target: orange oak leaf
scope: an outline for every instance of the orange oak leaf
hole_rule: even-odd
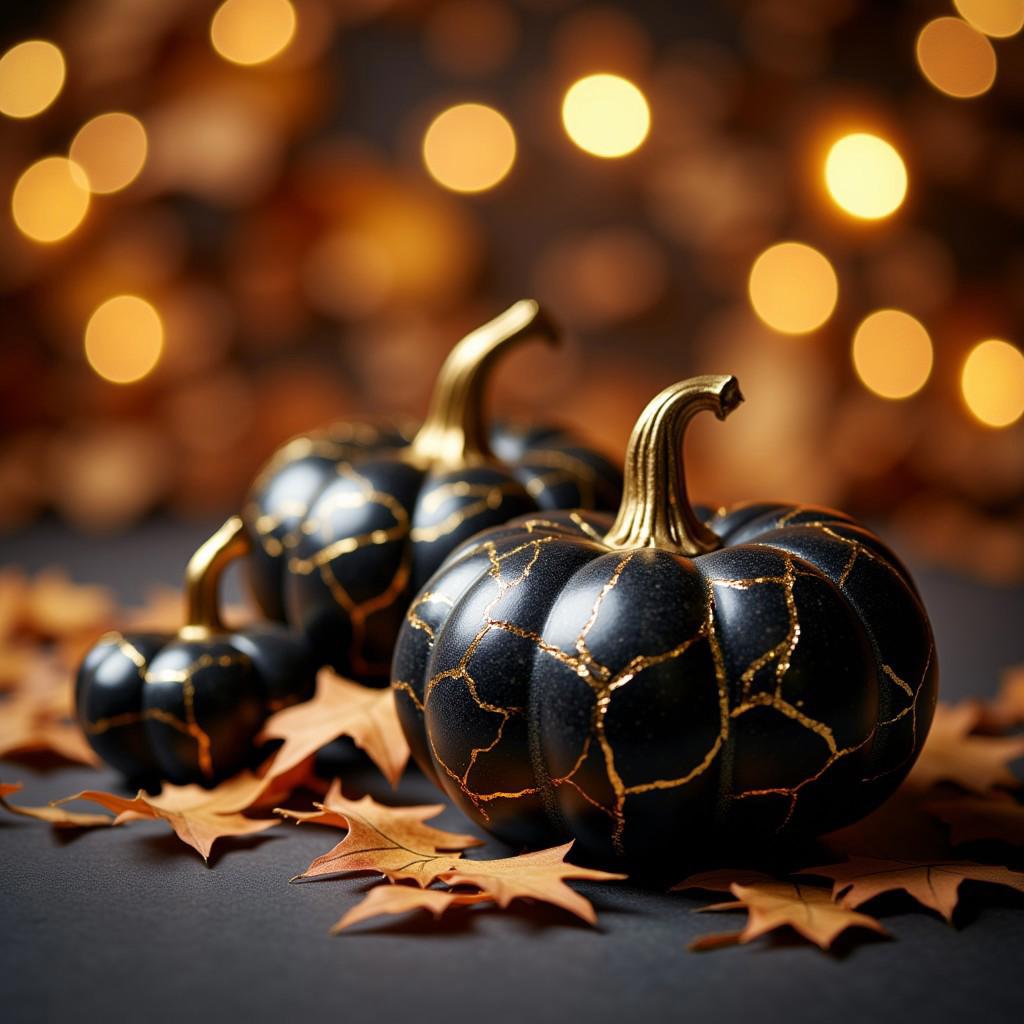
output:
[[[373,887],[364,899],[350,909],[331,929],[333,935],[358,923],[378,916],[403,914],[417,910],[427,910],[437,919],[452,906],[463,906],[492,901],[492,897],[484,893],[460,893],[400,884],[384,884]]]
[[[285,740],[269,769],[270,775],[282,775],[314,754],[319,748],[341,736],[348,736],[371,758],[394,788],[402,774],[409,757],[409,749],[399,722],[392,690],[366,687],[340,677],[328,669],[322,669],[318,676],[315,696],[309,701],[279,711],[268,719],[260,738]]]
[[[178,786],[165,785],[159,796],[153,797],[140,790],[133,799],[100,791],[86,790],[55,803],[60,804],[80,800],[96,803],[115,813],[114,825],[140,819],[156,819],[166,821],[182,841],[195,849],[207,861],[213,845],[218,838],[246,836],[264,831],[280,823],[277,819],[251,819],[240,813],[240,808],[249,806],[253,799],[252,793],[262,793],[266,781],[244,773],[210,791],[194,785]]]
[[[745,909],[749,912],[746,926],[741,931],[703,936],[690,944],[689,948],[694,951],[705,951],[736,943],[747,943],[774,930],[787,926],[823,949],[828,949],[840,934],[851,928],[867,929],[883,934],[888,934],[881,923],[874,918],[833,902],[829,889],[775,880],[767,880],[745,885],[733,883],[729,889],[737,900],[703,907],[704,911]]]
[[[1008,795],[1005,799],[966,797],[951,800],[935,801],[925,804],[925,810],[934,817],[950,826],[951,841],[955,846],[976,841],[993,840],[1017,846],[1024,846],[1024,807]]]
[[[930,732],[918,760],[907,779],[906,785],[917,790],[924,790],[941,781],[953,782],[965,789],[984,794],[997,786],[1014,787],[1021,783],[1007,765],[1024,755],[1024,737],[995,737],[970,735],[981,721],[982,709],[975,703],[966,702],[956,705],[938,704]]]
[[[967,861],[923,862],[888,860],[859,857],[842,864],[810,868],[801,873],[826,877],[833,880],[832,896],[846,907],[858,907],[871,899],[884,893],[901,890],[906,892],[920,904],[938,912],[951,924],[960,886],[966,880],[1006,886],[1024,893],[1024,873],[1015,872],[1003,867],[979,864]]]
[[[597,923],[596,913],[588,900],[565,884],[565,879],[605,881],[623,880],[628,876],[577,866],[564,861],[572,846],[571,842],[562,846],[497,860],[460,860],[440,876],[441,880],[452,886],[475,885],[504,909],[515,899],[525,898],[541,901],[561,907],[592,925]]]
[[[41,820],[58,827],[77,828],[108,826],[114,823],[114,818],[106,814],[93,814],[69,811],[52,805],[44,806],[30,806],[16,805],[9,802],[5,797],[22,789],[22,783],[0,783],[0,803],[9,813]]]
[[[341,793],[340,783],[336,780],[317,812],[296,812],[278,808],[278,813],[297,822],[314,822],[349,829],[346,837],[329,852],[315,859],[305,871],[292,880],[307,880],[314,877],[370,871],[378,872],[392,879],[410,879],[425,887],[455,864],[461,855],[458,851],[481,844],[474,836],[447,832],[423,823],[445,810],[443,805],[428,805],[400,808],[387,807],[366,796],[357,801],[348,800]]]

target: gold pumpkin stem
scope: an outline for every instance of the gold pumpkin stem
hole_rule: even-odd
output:
[[[552,343],[560,338],[557,331],[535,300],[520,300],[500,315],[467,335],[449,353],[438,375],[428,413],[412,444],[413,455],[426,463],[439,463],[456,466],[492,458],[483,415],[483,398],[484,384],[496,357],[516,342],[535,336]]]
[[[206,541],[195,551],[188,563],[185,576],[186,621],[178,635],[184,640],[201,640],[212,634],[223,632],[225,628],[221,619],[218,593],[220,580],[226,567],[233,561],[249,552],[250,544],[241,516],[232,516]]]
[[[711,410],[723,421],[743,400],[736,378],[726,375],[707,375],[686,380],[666,388],[649,403],[638,420],[631,435],[625,460],[623,496],[616,519],[605,540],[610,547],[625,549],[652,547],[663,548],[691,557],[718,549],[721,545],[720,538],[697,518],[688,500],[683,459],[684,434],[690,421],[701,410]]]

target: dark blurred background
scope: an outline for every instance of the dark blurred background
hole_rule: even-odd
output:
[[[912,557],[1005,585],[1024,580],[1024,65],[1024,0],[759,0],[593,3],[564,0],[75,0],[3,5],[0,69],[0,295],[0,426],[0,530],[12,534],[45,517],[87,533],[124,532],[148,517],[206,521],[236,508],[255,469],[287,436],[338,417],[422,413],[436,368],[457,337],[525,294],[544,300],[570,332],[560,352],[529,348],[511,356],[498,375],[492,403],[503,415],[568,421],[617,457],[646,399],[691,372],[735,372],[749,401],[728,423],[698,422],[687,459],[693,495],[713,503],[771,497],[836,505],[871,520]]]

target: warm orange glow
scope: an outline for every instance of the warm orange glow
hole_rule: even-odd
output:
[[[34,241],[50,243],[63,239],[76,229],[85,217],[90,201],[87,177],[78,165],[63,157],[48,157],[34,163],[22,173],[13,190],[11,205],[13,218],[20,231]]]
[[[566,132],[575,144],[590,154],[605,158],[622,157],[636,150],[645,141],[650,129],[650,110],[644,94],[631,81],[616,75],[602,73],[588,76],[575,82],[566,93],[562,107],[562,119]]]
[[[65,63],[62,53],[53,43],[42,40],[29,40],[13,46],[0,57],[0,112],[14,118],[30,118],[47,109],[59,95],[65,79]]]
[[[100,115],[87,122],[76,135],[70,147],[70,157],[85,171],[91,191],[95,193],[110,193],[125,188],[139,175],[145,162],[147,151],[147,137],[142,122],[127,113],[113,112]]]
[[[164,328],[157,310],[146,300],[134,295],[118,295],[102,303],[91,316],[85,330],[85,353],[90,365],[99,376],[114,383],[127,384],[140,380],[152,371],[159,360],[163,348]]]
[[[855,332],[852,348],[852,357],[856,372],[865,386],[879,396],[889,399],[903,399],[915,394],[924,386],[931,372],[933,361],[933,350],[931,340],[923,325],[911,315],[896,309],[883,309],[873,313],[863,320]]]
[[[216,52],[229,61],[243,65],[253,65],[266,62],[279,55],[293,39],[296,27],[296,12],[290,0],[224,0],[213,16],[210,28],[211,41]]]
[[[428,128],[423,141],[423,157],[429,173],[442,185],[457,192],[473,193],[491,189],[507,176],[514,162],[516,154],[516,140],[512,127],[502,114],[490,107],[473,102],[450,107],[437,116]]]
[[[863,219],[878,219],[890,215],[902,204],[907,190],[907,171],[901,156],[891,144],[876,135],[865,133],[854,133],[841,137],[832,146],[825,161],[825,180],[829,191],[836,203],[848,213]]]
[[[971,98],[985,93],[992,85],[995,79],[997,64],[995,51],[987,38],[964,21],[955,17],[939,17],[927,23],[918,36],[916,46],[917,61],[924,75],[937,90],[956,98]]]
[[[838,298],[838,283],[835,272],[827,258],[814,248],[800,242],[783,242],[772,246],[759,255],[751,269],[748,285],[750,300],[757,315],[770,327],[783,333],[798,334],[810,332],[821,326],[833,312]]]
[[[1013,36],[1024,27],[1024,0],[954,0],[954,5],[961,16],[977,30],[991,37],[1002,38]]]
[[[961,389],[967,407],[978,420],[987,426],[999,428],[1010,426],[1024,416],[1024,356],[1019,349],[1004,340],[990,339],[978,343],[966,357],[961,376]]]

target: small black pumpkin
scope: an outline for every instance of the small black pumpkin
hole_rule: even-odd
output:
[[[737,839],[744,843],[827,832],[856,820],[878,806],[905,776],[924,743],[936,700],[937,672],[930,622],[907,570],[878,538],[844,514],[827,509],[774,503],[742,505],[701,519],[688,504],[681,454],[685,425],[698,410],[709,409],[724,419],[742,399],[734,377],[699,377],[668,388],[652,401],[633,430],[626,461],[624,496],[616,519],[580,511],[527,516],[481,534],[452,554],[411,606],[397,644],[392,671],[400,717],[418,763],[473,820],[512,844],[539,845],[573,837],[581,856],[597,861],[621,860],[656,871],[664,851],[696,851]]]
[[[483,384],[496,357],[517,341],[535,336],[554,342],[556,333],[535,302],[525,299],[460,341],[441,368],[426,421],[413,435],[398,428],[345,424],[288,443],[258,476],[242,512],[255,550],[250,562],[253,591],[264,613],[304,632],[318,658],[344,674],[371,684],[386,685],[395,638],[410,600],[453,548],[481,529],[498,525],[521,513],[554,508],[614,508],[621,491],[621,474],[606,460],[557,428],[495,428],[488,437],[482,412]]]
[[[222,626],[218,609],[217,584],[226,565],[250,549],[240,517],[233,517],[192,555],[186,574],[186,622],[176,635],[107,633],[85,656],[75,681],[77,716],[91,746],[106,762],[139,784],[154,785],[163,779],[175,784],[198,783],[209,786],[250,764],[255,752],[253,742],[269,712],[312,697],[315,686],[315,666],[304,642],[278,624],[258,625],[231,633]]]

